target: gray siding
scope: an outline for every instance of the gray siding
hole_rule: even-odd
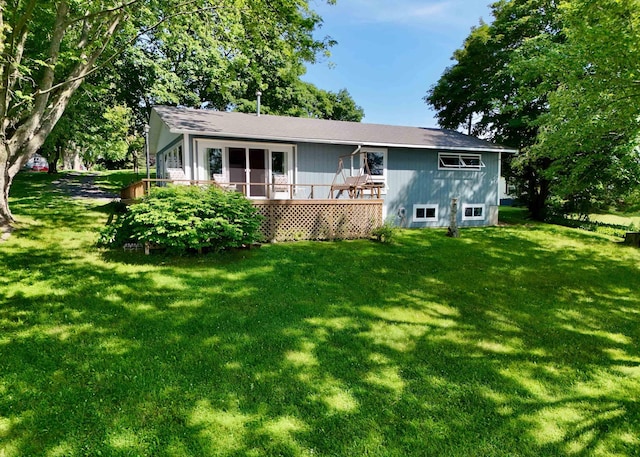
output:
[[[451,170],[438,170],[438,151],[411,149],[389,148],[387,156],[387,185],[384,209],[385,219],[392,224],[410,227],[445,227],[449,225],[451,198],[459,198],[458,225],[463,226],[483,226],[491,224],[491,213],[498,204],[499,153],[483,153],[481,158],[486,166],[479,171]],[[336,174],[339,157],[351,154],[355,148],[348,146],[309,144],[302,143],[297,145],[297,184],[331,184]],[[415,204],[422,205],[438,205],[438,217],[436,221],[422,222],[413,222],[413,209]],[[462,220],[462,210],[464,204],[484,205],[484,220]],[[344,161],[345,172],[348,176],[352,164],[347,157]],[[401,208],[405,208],[405,219],[401,218],[398,214]],[[321,198],[328,196],[328,188],[323,188]],[[354,163],[355,172],[358,172],[358,159]]]
[[[486,167],[478,171],[450,170],[438,170],[438,151],[429,151],[409,149],[390,149],[388,153],[388,189],[385,201],[387,221],[398,225],[402,224],[408,227],[444,227],[449,225],[451,198],[459,198],[458,225],[463,226],[482,226],[490,224],[491,209],[498,204],[499,153],[482,153],[482,159]],[[413,222],[413,208],[415,204],[428,205],[433,204],[438,205],[438,221],[426,222]],[[462,208],[464,204],[485,204],[485,220],[462,220]],[[406,216],[404,220],[398,215],[401,208],[405,209]]]
[[[297,147],[297,183],[302,184],[322,184],[331,185],[338,169],[339,158],[350,154],[356,149],[352,146],[330,145],[300,143]],[[351,165],[350,160],[348,158],[344,160],[347,175]],[[327,187],[324,199],[329,193],[329,187]]]

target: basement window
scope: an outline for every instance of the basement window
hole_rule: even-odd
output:
[[[438,205],[430,204],[417,204],[413,206],[413,222],[422,222],[437,221],[438,217]]]
[[[462,220],[485,220],[485,204],[464,204],[462,207]]]

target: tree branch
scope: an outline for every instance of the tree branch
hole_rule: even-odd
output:
[[[5,44],[3,35],[3,56],[5,61],[1,69],[2,85],[0,93],[0,119],[4,119],[9,110],[11,92],[19,76],[19,67],[21,63],[24,52],[28,29],[27,24],[31,19],[35,8],[36,0],[31,0],[27,6],[25,13],[21,16],[10,34],[10,50],[11,57],[4,50]],[[1,128],[3,135],[6,127],[4,122]]]
[[[194,14],[209,10],[215,10],[215,7],[209,7],[205,8],[199,8],[192,10],[179,12],[166,16],[159,20],[154,24],[146,28],[127,41],[121,46],[111,55],[104,60],[100,65],[96,65],[89,71],[81,77],[71,78],[53,86],[46,91],[42,91],[39,93],[47,93],[74,82],[78,79],[83,79],[90,75],[99,71],[107,66],[123,53],[122,52],[139,39],[160,26],[169,20],[180,16]],[[179,8],[196,2],[196,0],[192,0],[179,5]]]
[[[142,0],[132,0],[115,7],[99,11],[95,13],[89,14],[85,14],[84,16],[71,19],[65,23],[65,26],[68,27],[75,23],[83,21],[90,21],[95,18],[102,16],[108,16],[114,13],[118,13],[124,11],[131,6],[135,4],[140,2]]]

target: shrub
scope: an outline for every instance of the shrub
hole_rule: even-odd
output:
[[[372,235],[375,240],[387,244],[392,243],[394,236],[396,232],[396,228],[386,221],[384,224],[372,230]]]
[[[218,251],[250,244],[260,240],[259,230],[261,219],[252,203],[242,195],[234,192],[226,192],[214,187],[204,188],[193,186],[169,186],[155,189],[139,203],[129,207],[127,211],[102,230],[99,241],[101,245],[119,247],[127,243],[148,243],[176,251],[201,250],[205,248]]]

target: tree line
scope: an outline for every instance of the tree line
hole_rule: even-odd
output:
[[[534,218],[542,219],[554,211],[586,214],[596,208],[619,204],[633,197],[638,198],[640,181],[640,0],[501,0],[491,5],[493,20],[490,24],[482,22],[471,30],[463,45],[451,58],[454,62],[428,91],[424,100],[436,110],[439,124],[444,128],[463,129],[473,135],[518,148],[522,152],[508,161],[505,172],[518,184],[519,191]]]
[[[304,0],[0,0],[0,226],[9,226],[13,220],[8,204],[8,196],[13,177],[38,150],[54,162],[68,149],[80,153],[85,162],[132,160],[143,149],[142,132],[152,105],[159,104],[251,111],[256,109],[255,92],[262,91],[262,110],[266,113],[360,121],[364,114],[347,91],[328,92],[302,80],[306,65],[326,56],[335,42],[329,37],[315,38],[323,20]]]

